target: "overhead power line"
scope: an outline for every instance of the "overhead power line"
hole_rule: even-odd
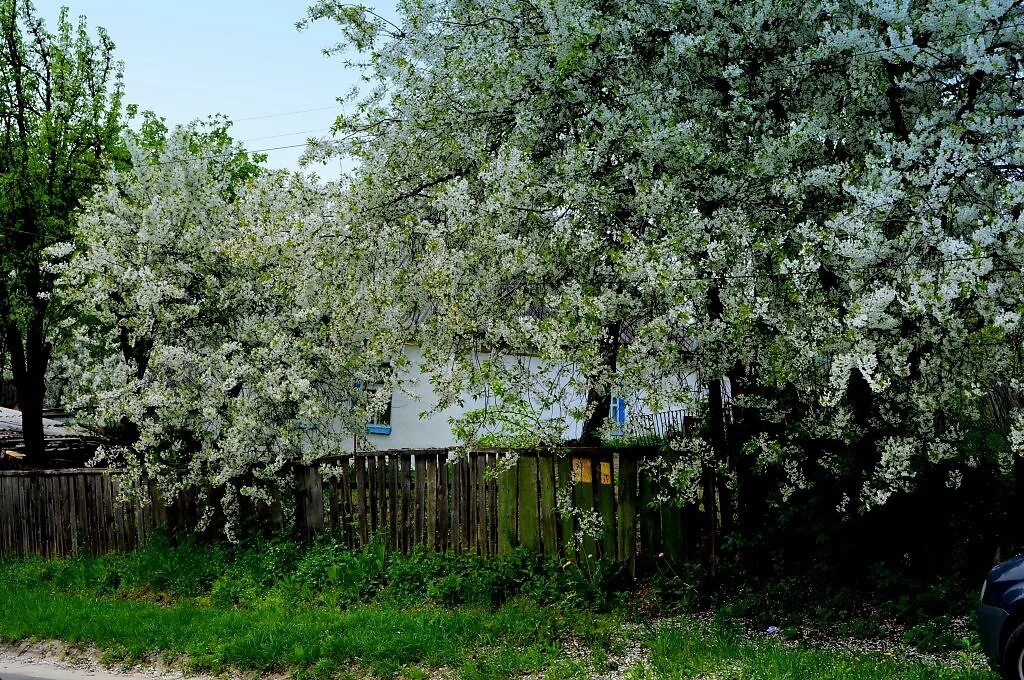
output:
[[[290,116],[314,112],[333,110],[342,108],[341,103],[336,105],[324,107],[275,113],[258,115],[239,118],[232,118],[232,122],[239,122],[248,121]]]
[[[333,110],[343,108],[342,103],[329,106],[254,115],[237,118],[231,118],[232,122],[241,122],[299,115],[309,113]],[[954,34],[944,37],[948,39],[953,39],[973,36],[1024,27],[1024,22],[1020,22],[989,27],[973,31]],[[854,57],[910,49],[922,49],[914,43],[909,43],[847,53],[846,57]],[[814,60],[795,62],[784,66],[772,67],[761,69],[760,73],[789,70],[805,66],[824,66],[828,64]],[[622,93],[627,96],[641,94],[649,90],[637,90],[639,91]],[[247,141],[271,138],[279,135],[253,138]],[[288,136],[288,134],[305,134],[303,133],[286,133],[278,136]],[[317,130],[309,132],[317,132],[323,130]]]
[[[301,148],[308,146],[306,143],[295,144],[255,149],[242,149],[235,151],[219,154],[214,154],[192,158],[182,158],[158,162],[156,165],[173,165],[195,161],[208,160],[231,157],[242,153],[255,154],[272,151],[288,149]]]
[[[328,132],[332,129],[330,128],[321,128],[317,129],[307,130],[255,137],[236,140],[240,142],[249,142],[270,139],[292,136],[303,134],[310,134]]]
[[[241,122],[299,115],[307,113],[335,110],[343,108],[342,103],[328,106],[247,116],[238,118],[231,118],[232,122]],[[1024,22],[993,26],[973,31],[944,36],[948,39],[967,37],[1006,30],[1024,27]],[[852,52],[845,56],[854,57],[915,48],[920,49],[922,47],[913,43],[909,43]],[[783,70],[791,70],[804,66],[823,66],[828,64],[813,60],[796,62],[783,66],[760,69],[760,73],[772,72]],[[627,96],[647,92],[647,90],[639,90],[634,92],[625,92]],[[260,137],[255,139],[262,139],[271,137]]]

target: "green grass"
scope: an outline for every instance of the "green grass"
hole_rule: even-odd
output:
[[[494,610],[468,608],[440,609],[436,608],[398,609],[380,605],[357,605],[338,612],[322,608],[219,609],[183,603],[163,607],[154,603],[56,594],[48,591],[0,584],[0,638],[10,641],[32,638],[59,639],[74,643],[92,643],[107,651],[108,660],[136,660],[153,653],[168,657],[187,656],[192,668],[216,671],[231,667],[264,671],[290,668],[324,676],[354,664],[380,675],[391,676],[410,666],[457,668],[466,678],[503,678],[548,667],[561,651],[557,640],[567,629],[597,644],[615,628],[614,617],[560,613],[525,601],[510,602]]]
[[[134,553],[46,561],[36,558],[0,560],[0,636],[1,640],[52,639],[98,646],[108,661],[135,661],[155,655],[183,663],[195,670],[287,670],[302,678],[395,677],[422,678],[443,667],[468,680],[508,678],[530,673],[552,680],[583,680],[611,667],[626,646],[643,644],[649,663],[629,669],[626,677],[734,680],[830,679],[993,680],[994,676],[982,670],[958,670],[874,655],[787,646],[773,640],[743,641],[737,622],[726,617],[706,630],[685,621],[678,627],[647,624],[635,612],[660,610],[660,599],[638,599],[623,590],[622,573],[612,565],[596,563],[581,567],[519,551],[499,559],[425,553],[401,556],[376,543],[356,553],[327,542],[307,547],[288,540],[257,540],[238,546],[170,542],[159,537]]]
[[[600,663],[606,649],[622,645],[622,626],[618,616],[562,611],[520,599],[494,609],[425,607],[401,609],[380,605],[357,605],[338,611],[316,607],[297,608],[223,609],[185,603],[163,606],[150,602],[65,595],[42,589],[0,583],[0,638],[9,641],[37,638],[96,644],[110,661],[136,660],[153,653],[172,658],[186,656],[192,669],[219,671],[230,667],[261,671],[291,669],[303,677],[340,677],[366,671],[383,676],[423,677],[425,670],[441,667],[456,669],[463,678],[506,678],[539,671],[552,680],[591,677],[590,659]],[[753,680],[835,679],[840,680],[993,680],[994,676],[984,671],[947,669],[937,665],[907,662],[878,655],[796,648],[769,641],[751,644],[727,633],[703,631],[692,625],[656,630],[645,642],[650,650],[650,665],[627,670],[626,678]],[[559,641],[570,633],[592,648],[588,659],[566,659]]]
[[[796,680],[800,679],[859,680],[997,680],[993,673],[980,669],[953,669],[931,662],[913,662],[877,653],[858,653],[790,646],[773,640],[757,642],[745,641],[727,632],[703,629],[685,624],[677,628],[663,628],[651,636],[647,643],[650,649],[650,663],[645,667],[638,665],[627,672],[628,680],[646,680],[653,677],[662,680]]]

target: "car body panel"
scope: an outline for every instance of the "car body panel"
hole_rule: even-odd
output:
[[[987,576],[977,614],[977,626],[983,649],[995,669],[1000,669],[1006,641],[1012,631],[1007,629],[1008,624],[1014,626],[1021,625],[1024,609],[1024,555],[1004,562],[993,568]]]
[[[998,607],[982,604],[979,608],[977,614],[977,624],[983,650],[994,668],[998,668],[1001,662],[1002,648],[1002,635],[1004,623],[1009,616],[1008,612]]]

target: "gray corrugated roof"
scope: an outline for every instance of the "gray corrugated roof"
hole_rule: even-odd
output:
[[[73,467],[83,465],[101,443],[102,439],[94,432],[72,425],[65,425],[55,420],[43,418],[44,454],[39,457],[19,457],[15,464],[20,466],[39,467]],[[7,451],[24,451],[24,439],[22,429],[22,412],[0,407],[0,453]]]
[[[22,433],[22,413],[19,411],[0,407],[0,437],[7,435],[12,432]],[[83,433],[75,428],[71,428],[62,425],[57,421],[44,418],[43,423],[44,436],[63,437],[70,437],[79,436]]]

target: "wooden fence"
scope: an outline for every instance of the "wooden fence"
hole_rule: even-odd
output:
[[[676,563],[704,559],[712,549],[720,520],[714,480],[705,478],[696,502],[683,506],[659,503],[664,478],[650,472],[644,460],[661,454],[652,448],[629,449],[574,449],[566,453],[478,451],[448,461],[448,452],[435,450],[383,452],[325,459],[320,466],[299,471],[295,525],[307,538],[326,532],[355,549],[376,537],[402,553],[420,547],[476,553],[485,557],[506,553],[519,546],[569,557],[605,557],[626,563],[632,571],[639,564],[664,560]]]
[[[306,539],[326,532],[355,549],[377,538],[402,553],[421,547],[440,551],[451,550],[490,556],[506,553],[519,546],[570,557],[603,556],[626,563],[633,570],[639,562],[663,559],[680,562],[697,558],[708,542],[706,529],[718,524],[715,493],[703,493],[700,502],[686,507],[658,506],[659,481],[642,463],[654,450],[575,449],[568,453],[478,451],[449,460],[449,451],[436,449],[378,452],[334,457],[296,470],[295,529]],[[154,527],[170,520],[169,509],[156,499],[146,504],[116,502],[116,483],[99,470],[73,470],[54,472],[0,472],[0,553],[59,555],[132,549]],[[179,517],[195,516],[196,508],[172,507]]]
[[[183,502],[168,508],[154,493],[148,502],[118,502],[118,483],[101,469],[78,469],[0,472],[0,554],[62,556],[130,550],[136,547],[154,527],[169,523],[180,523],[195,515],[196,509]]]

